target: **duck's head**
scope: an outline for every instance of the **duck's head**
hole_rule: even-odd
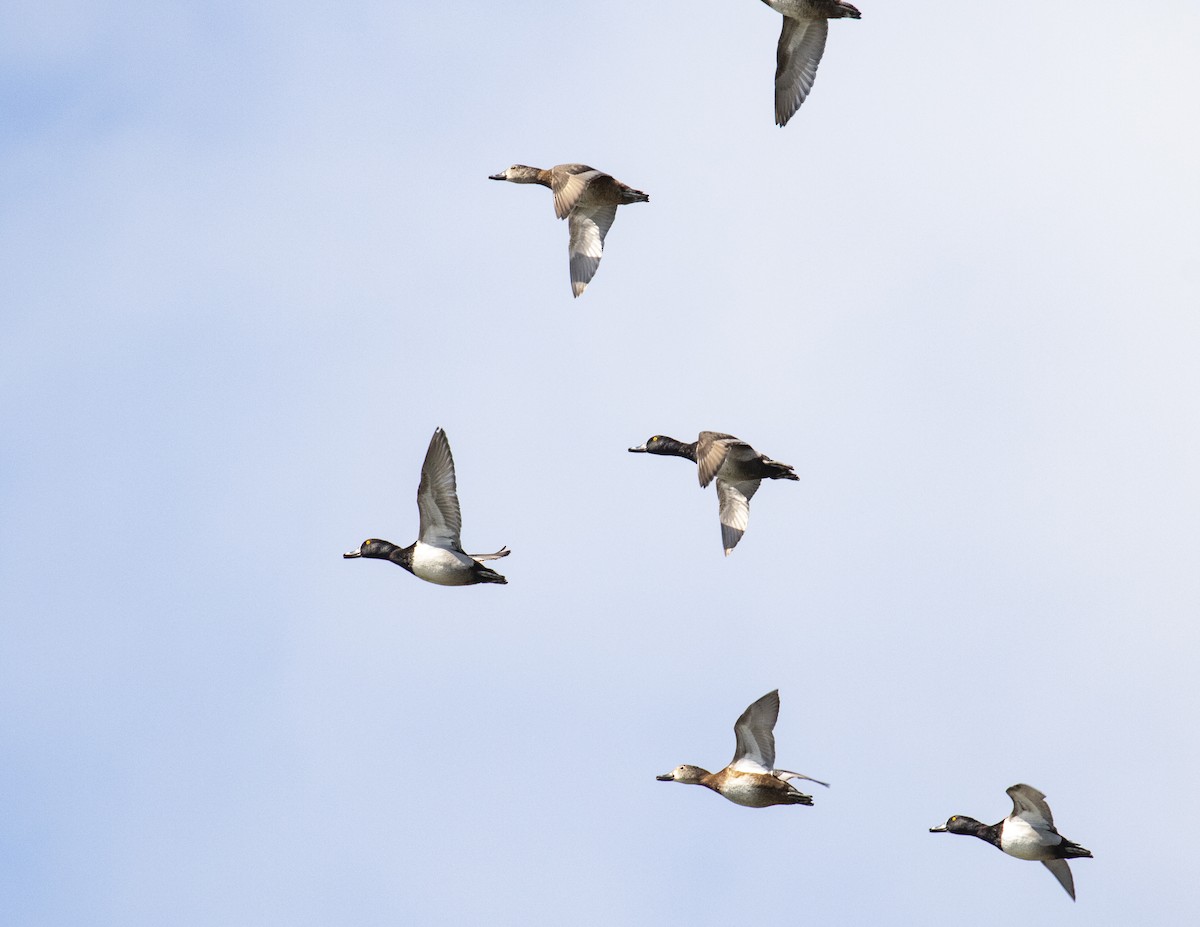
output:
[[[515,164],[503,171],[488,177],[493,180],[505,180],[517,183],[536,183],[540,174],[540,169],[525,165]]]
[[[968,816],[952,815],[945,823],[930,828],[928,832],[945,832],[959,834],[967,834],[976,835],[982,824],[978,821]]]
[[[359,558],[371,558],[388,559],[390,555],[397,547],[389,542],[374,538],[366,540],[356,549],[343,554],[344,559]]]
[[[668,773],[656,776],[657,781],[673,781],[688,784],[694,784],[699,782],[704,776],[709,775],[707,771],[699,767],[685,764],[677,767]]]
[[[628,448],[629,452],[638,453],[667,453],[667,449],[671,446],[680,443],[673,439],[658,435],[654,435],[641,445],[636,447]]]

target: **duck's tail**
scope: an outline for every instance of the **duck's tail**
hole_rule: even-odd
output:
[[[764,457],[762,461],[763,466],[767,469],[766,477],[772,479],[779,479],[800,480],[794,471],[794,467],[790,465]]]
[[[833,11],[829,14],[828,18],[842,18],[861,19],[861,12],[854,5],[838,1]]]
[[[1058,848],[1060,854],[1060,858],[1093,858],[1091,851],[1073,842],[1064,840]]]
[[[625,186],[622,190],[623,201],[627,204],[641,202],[649,202],[649,197],[647,193]]]
[[[477,583],[484,583],[507,584],[507,579],[500,574],[492,570],[477,563],[474,574]]]

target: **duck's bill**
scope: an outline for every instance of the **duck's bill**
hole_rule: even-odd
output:
[[[673,775],[670,773],[658,775],[656,777],[656,781],[673,781]]]
[[[489,175],[488,179],[497,180],[506,180],[504,173]]]
[[[929,832],[933,833],[936,832],[947,832],[947,828],[944,823],[929,828]]]
[[[646,443],[640,446],[628,448],[629,452],[647,452],[647,448]]]
[[[352,551],[347,552],[342,555],[344,559],[358,558],[362,556],[361,551],[361,547]]]

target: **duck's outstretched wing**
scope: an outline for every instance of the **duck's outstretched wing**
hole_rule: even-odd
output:
[[[580,296],[596,272],[602,256],[605,237],[615,218],[617,206],[611,205],[586,208],[576,207],[569,212],[569,244],[570,274],[573,296]]]
[[[735,771],[771,773],[775,758],[775,744],[773,730],[777,720],[780,704],[778,690],[773,690],[754,702],[744,711],[735,724],[736,749],[730,765]]]
[[[1046,802],[1044,793],[1026,784],[1017,784],[1005,790],[1013,801],[1013,815],[1023,819],[1037,831],[1055,833],[1051,810]]]
[[[807,775],[785,770],[780,770],[776,769],[771,771],[775,777],[785,781],[795,778],[810,781],[828,788],[830,784]]]
[[[552,169],[551,189],[554,195],[555,216],[560,219],[567,218],[585,189],[595,177],[606,176],[601,172],[583,164],[563,164]]]
[[[828,30],[828,20],[821,16],[798,19],[784,15],[782,30],[777,49],[777,67],[775,79],[775,104],[777,125],[784,126],[804,102],[813,84],[817,70],[825,48]]]
[[[419,539],[429,545],[461,551],[461,512],[457,495],[454,462],[445,432],[439,427],[432,436],[422,468],[417,500],[420,517]]]
[[[748,525],[749,502],[759,487],[761,480],[750,480],[733,483],[718,478],[716,485],[719,504],[719,514],[724,552],[727,557],[741,539]]]
[[[466,555],[477,561],[487,561],[500,559],[509,555],[511,552],[506,546],[494,553],[480,554],[468,554]]]
[[[1072,873],[1066,860],[1060,859],[1053,859],[1051,860],[1043,860],[1043,865],[1051,872],[1074,901],[1076,897]]]
[[[696,448],[696,458],[698,466],[698,479],[701,487],[707,487],[722,467],[732,450],[750,447],[732,435],[703,430],[699,435]]]

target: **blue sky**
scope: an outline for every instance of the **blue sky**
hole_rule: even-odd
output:
[[[1200,197],[1195,5],[1169,2],[1134,18],[1123,3],[1065,3],[1018,16],[988,8],[862,4],[863,20],[835,22],[813,94],[785,130],[774,127],[771,82],[780,18],[761,3],[617,3],[595,16],[543,2],[396,7],[388,4],[10,4],[0,23],[0,270],[6,310],[0,347],[0,751],[0,907],[15,924],[724,924],[736,918],[856,924],[1008,923],[1178,923],[1196,911],[1198,562]],[[456,457],[467,549],[512,547],[506,587],[439,588],[387,565],[340,558],[366,536],[413,540],[420,461],[435,426],[445,427]],[[681,762],[722,766],[743,707],[780,687],[779,763],[833,782],[811,808],[748,809],[653,778]],[[621,209],[593,284],[571,300],[564,229],[546,191],[487,182],[506,165],[585,161],[650,194],[651,203]],[[683,462],[627,454],[653,433],[691,440],[700,429],[730,431],[797,469],[801,482],[764,485],[736,554],[722,558],[715,502]],[[926,829],[955,812],[998,821],[1018,780],[1046,791],[1062,831],[1097,854],[1075,864],[1076,906],[1042,868]]]

